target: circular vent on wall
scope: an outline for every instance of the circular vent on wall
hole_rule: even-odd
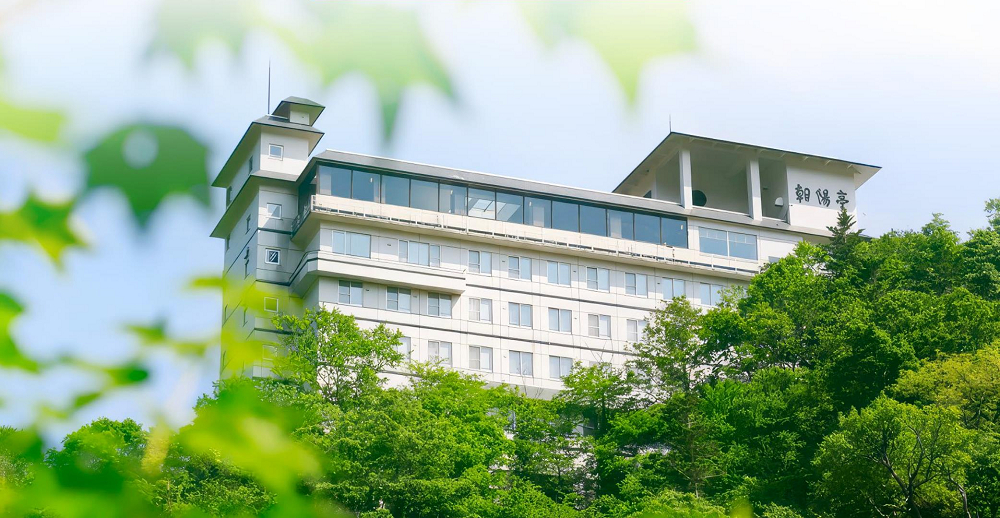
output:
[[[707,202],[707,198],[704,192],[700,190],[692,190],[692,200],[694,205],[701,207],[705,206]]]

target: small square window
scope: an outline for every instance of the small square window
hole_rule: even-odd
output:
[[[275,265],[280,264],[280,250],[276,249],[265,249],[265,263]]]
[[[271,219],[282,219],[282,207],[280,204],[270,203],[266,203],[266,209],[267,217]]]
[[[277,298],[269,297],[264,297],[264,307],[265,311],[273,313],[277,313],[279,310],[279,301]]]
[[[279,160],[283,158],[283,146],[274,144],[269,144],[269,156],[272,158],[279,159]]]

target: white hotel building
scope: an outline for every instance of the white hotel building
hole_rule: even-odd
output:
[[[223,327],[233,335],[276,344],[279,339],[269,321],[270,311],[295,311],[302,306],[336,308],[355,317],[362,327],[384,323],[403,332],[405,352],[415,361],[437,361],[492,382],[520,386],[531,396],[549,397],[562,387],[560,379],[576,361],[624,363],[649,314],[663,299],[684,295],[696,305],[714,306],[723,287],[746,284],[765,264],[790,253],[799,240],[822,242],[842,205],[856,214],[856,190],[879,170],[869,165],[671,132],[611,193],[331,150],[312,154],[323,133],[313,126],[324,107],[302,98],[287,98],[269,115],[252,122],[212,185],[226,189],[227,207],[212,236],[226,239],[225,272],[254,288],[225,294]],[[223,344],[222,373],[268,374],[267,360],[240,363],[229,357]]]

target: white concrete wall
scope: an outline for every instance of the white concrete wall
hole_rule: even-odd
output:
[[[797,226],[822,229],[835,224],[840,207],[837,203],[837,191],[844,191],[849,202],[845,206],[850,214],[856,214],[856,198],[853,174],[845,168],[823,167],[819,161],[804,161],[788,160],[787,165],[788,180],[787,184],[789,205],[789,223]],[[809,188],[809,200],[797,200],[796,189],[800,184],[803,189]],[[829,205],[824,204],[817,193],[819,189],[827,191],[829,198]]]

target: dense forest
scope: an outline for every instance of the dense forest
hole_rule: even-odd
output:
[[[146,429],[132,421],[97,420],[68,435],[57,448],[45,448],[36,435],[0,428],[0,510],[43,516],[241,515],[403,517],[793,517],[999,517],[1000,506],[1000,200],[987,204],[988,226],[961,237],[938,215],[922,228],[867,239],[844,212],[828,245],[800,244],[794,254],[768,266],[745,290],[731,291],[719,307],[703,313],[682,298],[666,302],[651,317],[634,359],[623,368],[577,365],[565,381],[565,390],[551,401],[527,399],[509,387],[485,387],[479,380],[431,365],[402,364],[397,333],[387,328],[360,329],[350,317],[331,311],[276,317],[275,325],[286,332],[285,355],[276,361],[280,379],[228,379],[198,403],[196,420],[181,430]],[[378,372],[406,367],[415,374],[406,386],[388,387]]]

